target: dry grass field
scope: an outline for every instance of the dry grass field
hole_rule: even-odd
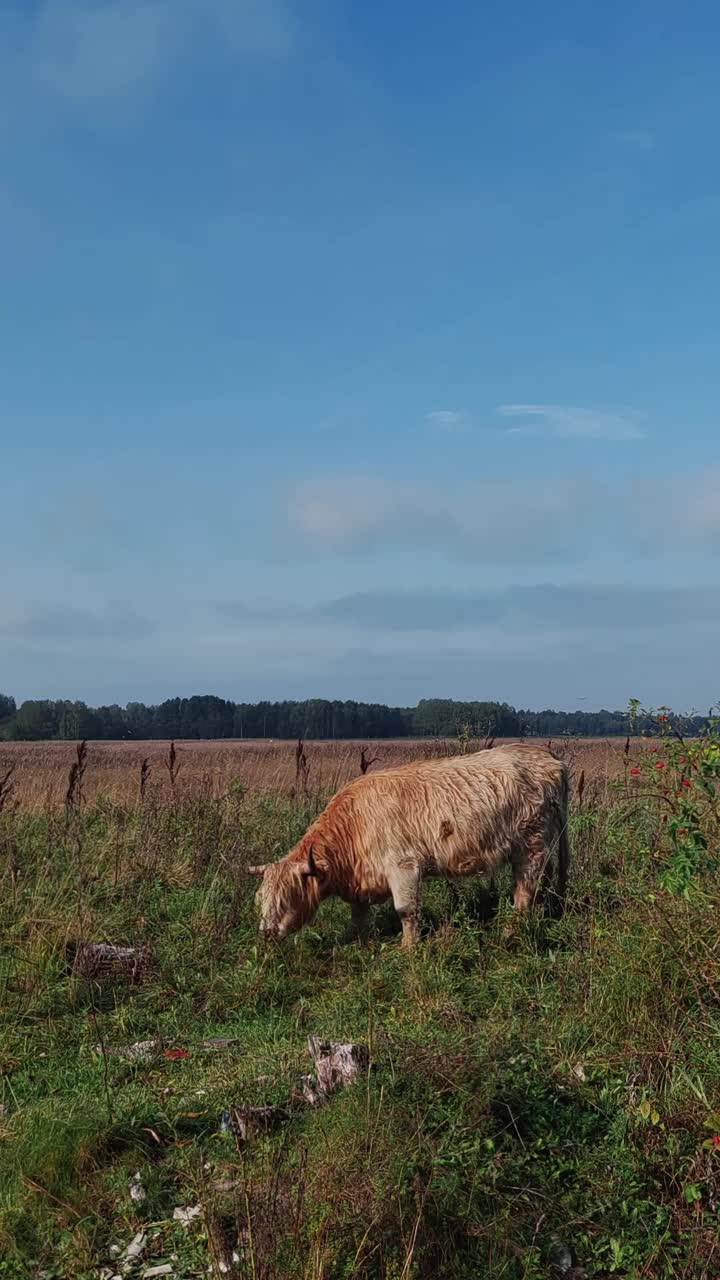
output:
[[[250,791],[267,791],[291,796],[296,790],[315,797],[334,792],[361,771],[361,751],[374,769],[458,751],[458,741],[437,739],[397,739],[372,742],[350,741],[310,741],[304,744],[305,765],[299,770],[295,742],[283,740],[193,740],[177,742],[176,793],[188,798],[219,798],[238,783]],[[143,761],[147,761],[145,797],[161,805],[173,799],[168,766],[169,743],[161,741],[90,742],[83,794],[90,804],[101,797],[122,805],[134,804],[138,798]],[[72,742],[0,743],[0,777],[13,766],[14,795],[23,808],[38,810],[63,806],[70,772],[77,748]],[[609,781],[622,776],[624,739],[555,739],[553,749],[570,761],[577,779],[584,772],[589,796],[601,791]],[[630,744],[633,755],[643,750],[640,739]],[[472,750],[482,742],[466,744]]]

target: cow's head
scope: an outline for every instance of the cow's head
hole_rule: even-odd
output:
[[[316,863],[311,847],[305,860],[290,856],[277,862],[247,868],[249,873],[261,876],[262,880],[256,895],[256,902],[260,912],[260,931],[263,937],[273,940],[279,940],[303,927],[315,914],[321,897],[320,889],[323,873]]]

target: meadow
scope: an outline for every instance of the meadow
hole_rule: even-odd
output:
[[[366,765],[373,769],[422,755],[469,750],[473,742],[292,743],[279,742],[107,743],[0,744],[0,1278],[239,1277],[255,1280],[418,1280],[422,1277],[546,1280],[597,1277],[709,1279],[720,1275],[720,877],[717,864],[720,748],[714,738],[687,744],[662,735],[654,740],[560,742],[575,774],[570,897],[563,918],[516,921],[508,938],[509,884],[467,883],[452,913],[446,885],[427,886],[420,947],[403,954],[392,908],[377,909],[368,943],[351,940],[348,907],[326,903],[311,927],[276,948],[259,944],[248,864],[278,857],[294,843],[331,792]],[[367,1045],[370,1069],[317,1105],[307,1102],[308,1037]],[[276,1106],[271,1127],[240,1135],[234,1108]],[[86,943],[133,948],[131,962],[92,969]]]

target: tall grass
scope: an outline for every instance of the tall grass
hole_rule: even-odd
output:
[[[171,773],[167,742],[89,742],[84,784],[86,801],[108,800],[127,808],[135,807],[141,787],[143,797],[156,804],[169,804],[178,786],[184,798],[219,799],[237,784],[250,791],[279,793],[287,797],[298,791],[316,796],[329,794],[367,768],[376,770],[442,754],[483,748],[488,743],[462,736],[457,740],[400,739],[369,742],[304,742],[298,755],[296,744],[287,741],[217,740],[176,742]],[[64,805],[70,767],[75,758],[76,748],[68,742],[0,743],[0,780],[8,769],[12,769],[16,797],[25,809],[44,811]],[[555,741],[552,748],[570,760],[578,776],[584,770],[590,786],[604,792],[608,780],[622,775],[622,750],[616,739],[568,740]]]
[[[660,879],[671,849],[661,803],[630,771],[640,757],[634,745],[617,784],[592,771],[572,820],[574,860],[569,908],[562,920],[529,919],[505,942],[509,886],[501,882],[497,901],[480,884],[468,883],[451,918],[445,885],[427,886],[422,945],[403,954],[392,909],[378,909],[368,944],[351,942],[347,907],[328,902],[311,928],[274,950],[259,946],[247,864],[279,856],[299,837],[336,780],[330,769],[360,770],[360,743],[320,761],[313,743],[305,746],[309,778],[296,787],[294,746],[280,786],[254,785],[240,772],[206,787],[178,743],[173,776],[146,743],[139,749],[122,795],[92,779],[99,755],[92,743],[71,805],[16,804],[26,794],[21,759],[0,820],[0,1276],[92,1277],[122,1267],[117,1253],[143,1232],[142,1256],[131,1275],[167,1261],[179,1277],[218,1275],[315,1280],[357,1276],[391,1280],[483,1276],[490,1280],[547,1280],[559,1255],[590,1276],[711,1278],[720,1272],[720,1049],[720,879],[710,864],[686,898],[663,890]],[[364,1079],[316,1108],[303,1103],[298,1080],[310,1067],[305,1043],[310,1034],[368,1043],[373,1067]],[[71,964],[79,940],[144,948],[148,964],[135,976],[86,977]],[[232,1106],[281,1104],[288,1123],[238,1146],[219,1119]],[[147,1059],[117,1052],[144,1040],[157,1042]],[[177,1207],[200,1209],[187,1226],[172,1216]],[[144,1200],[130,1197],[130,1183],[139,1171]]]

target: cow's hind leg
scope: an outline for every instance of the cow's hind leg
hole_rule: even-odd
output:
[[[366,940],[369,930],[370,913],[369,906],[365,903],[360,903],[356,902],[351,904],[351,912],[353,933],[360,940]]]
[[[549,882],[552,862],[552,853],[542,833],[534,833],[528,837],[521,847],[517,849],[513,858],[513,899],[515,910],[521,913],[536,905],[542,898]]]
[[[449,913],[451,918],[455,917],[458,911],[460,904],[460,893],[456,882],[452,879],[448,879],[447,884],[448,889]]]
[[[388,879],[394,906],[402,924],[402,948],[412,948],[418,939],[420,915],[420,889],[421,879],[418,872],[411,868],[397,868]]]

